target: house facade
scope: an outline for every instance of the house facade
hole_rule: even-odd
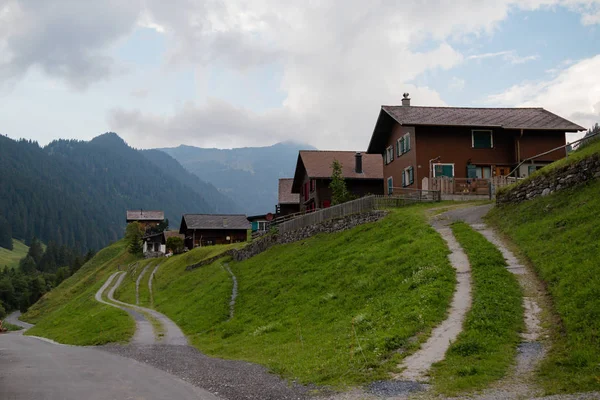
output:
[[[345,180],[348,191],[355,196],[360,197],[370,194],[383,194],[383,171],[382,158],[380,154],[367,154],[350,151],[319,151],[308,150],[299,152],[292,188],[292,193],[299,194],[299,211],[309,211],[321,208],[327,208],[331,206],[332,194],[330,187],[332,172],[332,165],[335,159],[342,165],[342,175]]]
[[[134,222],[138,222],[147,230],[157,226],[164,221],[164,212],[155,210],[126,210],[126,220],[127,224]]]
[[[276,207],[276,212],[277,216],[283,216],[299,212],[300,210],[300,197],[298,193],[292,193],[292,189],[294,178],[280,178],[278,185],[278,203]]]
[[[248,231],[251,227],[246,215],[206,214],[184,214],[182,218],[179,231],[184,237],[185,247],[191,250],[196,247],[223,244],[237,243],[247,241]]]
[[[467,179],[486,178],[508,175],[522,161],[542,153],[549,153],[520,166],[513,176],[523,177],[548,164],[566,156],[566,148],[551,151],[566,144],[565,133],[584,129],[580,126],[541,108],[480,108],[424,107],[411,106],[407,94],[401,106],[382,106],[367,152],[383,156],[384,187],[387,194],[408,189],[428,189],[432,178],[442,176]]]
[[[155,233],[144,236],[143,241],[143,254],[147,256],[147,255],[152,254],[159,256],[165,255],[167,251],[166,246],[167,239],[171,237],[178,237],[184,240],[184,236],[177,231],[162,231],[164,232]]]

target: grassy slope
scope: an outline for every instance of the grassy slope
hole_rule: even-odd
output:
[[[455,394],[459,391],[481,389],[504,376],[514,359],[517,345],[520,341],[519,333],[523,326],[522,294],[517,279],[506,268],[506,263],[500,251],[484,237],[464,223],[457,223],[452,226],[453,232],[469,257],[472,269],[473,299],[472,307],[467,315],[463,331],[447,352],[445,360],[437,364],[432,373],[436,389],[445,394]]]
[[[600,389],[600,226],[598,217],[600,213],[600,181],[596,180],[588,184],[529,201],[496,209],[491,213],[490,220],[513,240],[535,267],[540,277],[545,281],[554,301],[556,310],[564,326],[555,328],[553,337],[554,345],[541,367],[540,375],[547,392],[573,392]]]
[[[63,282],[55,289],[47,294],[29,309],[22,319],[28,322],[37,324],[25,334],[40,336],[52,339],[61,343],[81,345],[94,345],[127,340],[133,335],[135,328],[134,320],[124,311],[96,302],[94,298],[95,294],[112,272],[116,271],[118,265],[125,266],[135,260],[127,251],[125,241],[119,241],[100,251],[74,275]]]
[[[219,261],[191,272],[182,271],[183,262],[178,266],[166,263],[159,271],[155,299],[156,307],[176,321],[190,337],[193,344],[206,353],[221,357],[247,360],[265,365],[287,378],[319,384],[346,385],[387,377],[387,372],[394,369],[404,353],[418,348],[418,342],[410,339],[415,336],[424,341],[432,328],[444,319],[455,285],[455,274],[446,257],[448,251],[443,241],[427,223],[420,206],[395,211],[382,221],[334,234],[322,234],[298,243],[276,246],[257,256],[240,263],[229,262],[240,284],[235,317],[228,323],[228,304],[232,286],[231,279]]]
[[[128,267],[128,272],[118,289],[115,292],[115,298],[126,303],[135,305],[136,303],[135,285],[137,279],[147,265],[156,262],[152,258],[147,260],[141,260],[129,266]],[[147,293],[147,280],[148,276],[151,272],[152,266],[150,266],[145,275],[140,282],[140,290],[145,284]],[[140,300],[141,302],[141,295]]]
[[[21,259],[26,256],[29,248],[23,242],[13,239],[13,250],[8,250],[0,247],[0,268],[4,268],[4,266],[8,266],[10,268],[14,268],[18,266]]]

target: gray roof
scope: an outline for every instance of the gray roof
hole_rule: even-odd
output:
[[[184,214],[183,219],[188,229],[250,229],[251,225],[247,219],[246,215],[238,214],[234,215],[220,214]]]
[[[405,125],[468,126],[491,127],[500,127],[506,129],[548,130],[571,131],[585,130],[584,128],[542,108],[479,108],[445,107],[397,106],[382,106],[382,109],[399,123]]]
[[[127,221],[164,221],[164,211],[148,210],[126,210],[126,217]]]

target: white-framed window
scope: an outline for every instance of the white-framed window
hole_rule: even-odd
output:
[[[447,177],[453,177],[455,176],[454,169],[454,163],[437,163],[433,164],[433,176],[436,177],[446,176]]]
[[[394,151],[393,146],[390,146],[386,148],[385,159],[385,163],[388,164],[392,162],[394,158]]]
[[[410,134],[408,133],[404,135],[401,138],[397,139],[396,146],[397,151],[396,152],[398,157],[405,153],[409,151],[411,147]]]
[[[393,193],[393,176],[392,178],[391,176],[387,178],[387,191],[388,195],[392,195]]]
[[[402,177],[402,183],[403,187],[411,186],[414,182],[414,170],[412,166],[409,166],[403,170]]]
[[[487,148],[493,148],[493,130],[472,130],[472,148],[480,149]]]

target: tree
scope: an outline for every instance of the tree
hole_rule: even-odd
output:
[[[8,221],[0,214],[0,247],[10,250],[13,250],[12,235],[12,230],[10,225]]]
[[[31,275],[35,273],[36,269],[36,264],[33,258],[29,255],[27,255],[22,259],[20,260],[19,265],[21,272],[26,275]]]
[[[178,237],[169,237],[166,242],[166,245],[167,251],[171,251],[175,254],[179,254],[183,252],[184,246],[184,241],[182,238]]]
[[[151,227],[150,230],[151,233],[160,233],[165,231],[168,230],[169,224],[169,223],[168,219],[164,219],[163,221],[159,223],[156,227]]]
[[[137,222],[128,223],[126,230],[125,238],[126,238],[128,244],[129,252],[132,254],[141,254],[143,249],[142,245],[142,241],[143,235],[145,231],[142,225]]]
[[[340,204],[349,201],[352,197],[347,189],[345,180],[342,174],[342,164],[335,158],[331,165],[332,171],[332,178],[331,182],[329,186],[332,192],[332,205]]]
[[[36,265],[37,266],[41,260],[44,254],[44,251],[39,240],[35,237],[33,237],[28,251],[28,256],[30,256],[34,261]]]

